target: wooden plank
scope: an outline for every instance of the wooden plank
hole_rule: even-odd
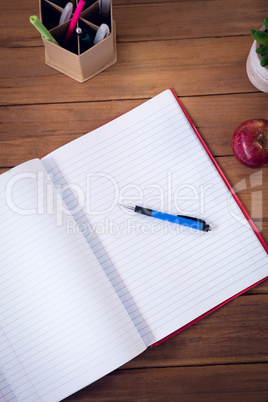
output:
[[[250,402],[255,401],[262,402],[266,402],[268,397],[268,365],[262,364],[250,364],[246,365],[214,366],[196,367],[184,367],[135,370],[122,370],[114,372],[66,399],[66,401],[112,401],[116,402],[121,401],[162,401],[166,400],[170,401],[191,402],[195,401],[204,402],[225,402],[229,401],[236,402]]]
[[[18,47],[37,46],[41,46],[42,43],[40,35],[36,29],[32,25],[29,21],[29,17],[32,15],[39,15],[39,10],[38,1],[32,0],[26,0],[22,2],[19,2],[15,0],[10,0],[7,2],[2,2],[1,6],[0,23],[0,47]]]
[[[117,42],[172,39],[216,37],[223,36],[248,35],[250,28],[258,29],[262,25],[263,15],[266,5],[266,0],[257,0],[253,3],[252,1],[238,0],[234,2],[230,0],[203,0],[187,2],[183,1],[150,1],[139,1],[113,0],[113,7],[114,18],[117,24]],[[19,47],[42,46],[42,42],[39,34],[29,22],[30,15],[39,15],[38,1],[32,0],[26,0],[22,2],[11,0],[2,4],[0,18],[0,47]],[[204,9],[206,14],[206,23],[203,22]]]
[[[247,1],[239,0],[234,2],[231,0],[224,1],[219,0],[215,1],[181,2],[170,2],[154,4],[130,5],[123,7],[114,7],[114,17],[118,24],[117,35],[119,42],[172,39],[214,37],[240,35],[248,35],[251,28],[257,29],[263,25],[263,11],[267,5],[266,0],[259,0],[254,2],[254,8],[252,1]],[[203,20],[204,12],[206,16],[206,25]]]
[[[118,62],[93,79],[81,84],[60,73],[44,64],[44,48],[29,48],[17,49],[3,48],[0,62],[1,80],[0,97],[2,105],[73,102],[148,98],[170,87],[174,88],[179,96],[205,95],[252,92],[257,92],[248,79],[246,72],[245,65],[251,41],[250,37],[222,38],[162,41],[133,43],[118,43]]]
[[[9,106],[0,108],[1,133],[0,142],[0,162],[2,166],[13,166],[29,158],[41,157],[62,145],[100,126],[143,103],[147,99],[139,100],[111,101],[108,108],[108,102],[76,103],[51,105],[28,105],[11,107]],[[214,156],[232,155],[231,140],[236,126],[248,119],[256,117],[268,118],[268,96],[263,93],[200,97],[190,97],[180,98],[208,146]]]

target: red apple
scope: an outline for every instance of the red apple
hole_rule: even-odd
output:
[[[268,121],[264,119],[252,119],[244,122],[237,127],[233,135],[232,142],[232,146],[233,152],[238,161],[248,167],[255,168],[268,167]]]

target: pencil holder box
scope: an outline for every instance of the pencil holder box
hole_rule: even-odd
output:
[[[86,42],[81,40],[77,35],[75,29],[67,45],[63,48],[62,44],[68,27],[73,14],[71,15],[70,19],[59,26],[59,20],[65,4],[69,1],[62,0],[58,1],[39,0],[40,18],[43,24],[49,31],[59,44],[59,46],[48,40],[42,37],[45,50],[45,63],[59,71],[78,81],[83,82],[91,78],[112,65],[117,62],[116,41],[116,29],[112,11],[112,2],[111,0],[109,15],[104,17],[100,14],[99,1],[87,1],[86,5],[81,14],[76,26],[86,30],[93,40],[97,31],[102,23],[106,23],[109,27],[110,33],[107,37],[91,47]],[[78,0],[73,0],[74,10],[78,3]]]

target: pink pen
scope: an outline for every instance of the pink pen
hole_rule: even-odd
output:
[[[65,35],[63,42],[63,46],[66,46],[71,36],[72,32],[73,32],[79,17],[85,5],[86,1],[87,0],[79,0],[79,2],[75,11],[72,19],[71,20]]]

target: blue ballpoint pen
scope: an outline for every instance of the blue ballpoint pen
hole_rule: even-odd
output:
[[[181,215],[177,215],[177,216],[165,213],[160,212],[150,209],[139,206],[130,206],[119,204],[123,207],[127,208],[134,211],[134,212],[149,216],[163,220],[192,228],[206,232],[210,231],[212,229],[211,228],[204,220],[187,216]]]

